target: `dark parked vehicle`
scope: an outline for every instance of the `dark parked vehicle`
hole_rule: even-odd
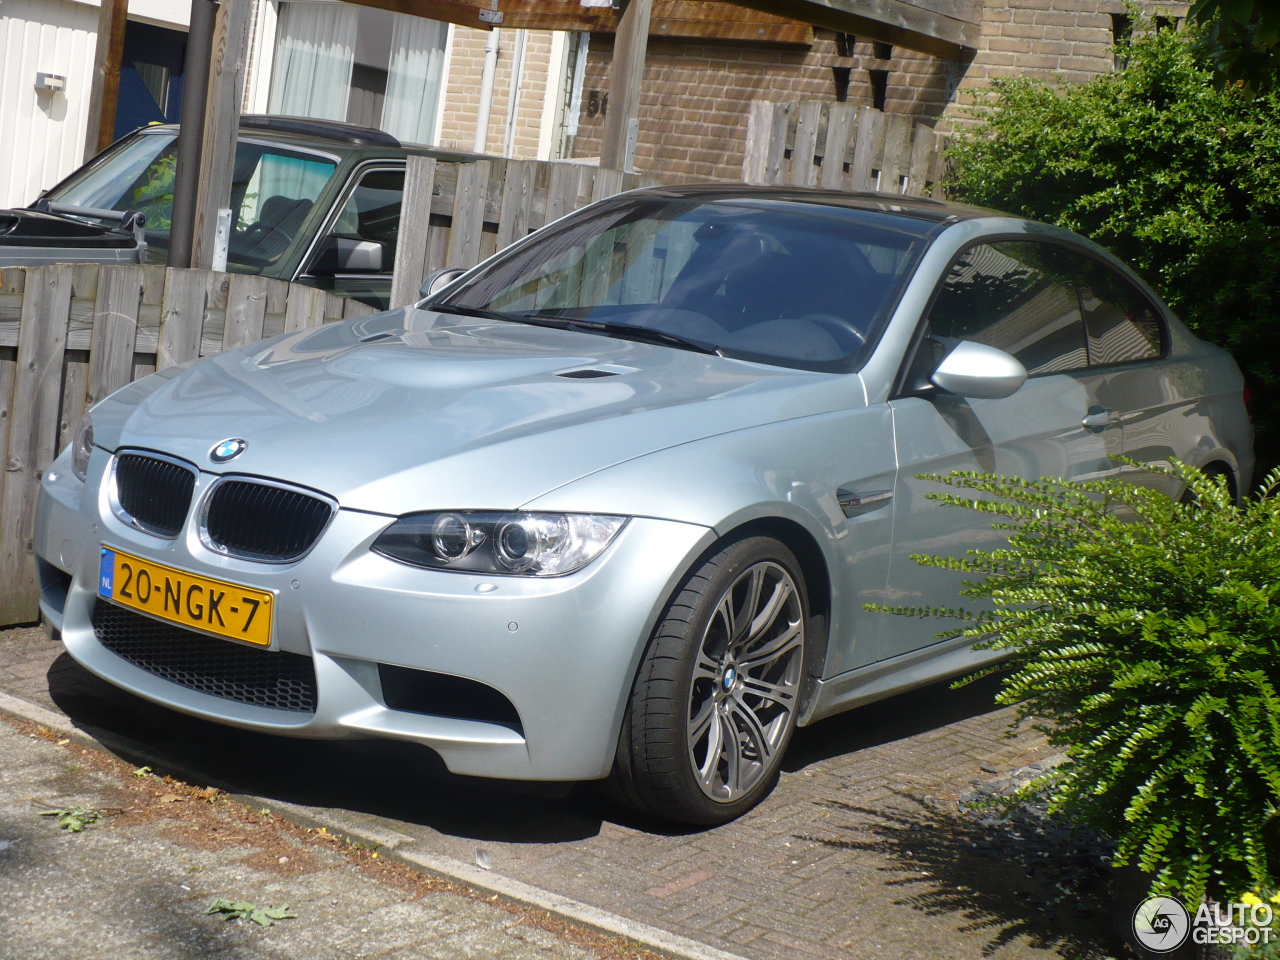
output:
[[[459,163],[477,159],[475,155],[402,144],[386,132],[343,123],[299,118],[249,115],[242,118],[231,196],[232,230],[228,250],[227,270],[308,284],[384,308],[388,307],[407,156],[417,154]],[[167,257],[179,128],[173,125],[153,125],[126,136],[44,194],[29,209],[0,211],[0,266],[62,262],[163,263]]]

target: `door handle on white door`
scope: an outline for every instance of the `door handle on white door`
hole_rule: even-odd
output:
[[[1087,430],[1098,433],[1119,421],[1118,411],[1110,410],[1096,403],[1089,408],[1087,414],[1081,421],[1082,426]]]

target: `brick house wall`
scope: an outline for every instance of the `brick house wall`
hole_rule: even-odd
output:
[[[966,64],[887,45],[848,39],[829,30],[817,29],[811,48],[783,48],[739,42],[707,43],[655,37],[650,39],[642,92],[636,168],[661,175],[738,179],[740,175],[747,128],[748,103],[752,100],[837,100],[837,70],[848,71],[847,101],[873,106],[875,72],[883,73],[883,110],[937,123],[940,130],[966,121],[964,113],[995,80],[1024,75],[1050,81],[1080,82],[1113,69],[1114,17],[1128,13],[1123,0],[987,0],[979,47]],[[585,90],[606,93],[613,43],[611,35],[592,35]],[[586,159],[599,156],[603,115],[588,116],[586,94],[573,155]],[[1141,2],[1148,13],[1173,18],[1186,17],[1187,3]]]
[[[443,102],[440,146],[469,151],[473,147],[479,108],[481,80],[488,32],[463,26],[454,26],[449,71]],[[522,159],[537,159],[547,85],[556,88],[561,78],[550,76],[554,35],[547,31],[527,31],[522,84],[518,105],[516,128],[511,156]],[[510,99],[510,89],[516,33],[508,30],[500,33],[486,152],[495,155],[503,152]]]

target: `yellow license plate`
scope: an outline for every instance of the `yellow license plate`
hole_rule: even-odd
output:
[[[139,558],[104,545],[101,549],[101,563],[98,593],[102,597],[173,623],[262,646],[270,646],[273,617],[273,595],[269,592],[200,576]]]

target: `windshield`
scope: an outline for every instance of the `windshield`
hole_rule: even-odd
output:
[[[617,203],[564,223],[499,259],[439,303],[531,322],[580,322],[588,332],[625,336],[622,325],[655,331],[728,356],[814,370],[856,370],[877,337],[927,242],[918,224],[900,217],[819,204],[754,198],[691,201],[647,197]]]
[[[326,157],[243,140],[238,144],[233,175],[231,202],[233,230],[228,251],[228,267],[239,272],[257,273],[279,260],[295,239],[301,226],[336,170],[336,162]],[[162,259],[168,247],[177,153],[176,134],[142,134],[128,141],[94,167],[83,172],[49,195],[48,199],[79,206],[141,211],[147,216],[146,235],[153,259]]]

